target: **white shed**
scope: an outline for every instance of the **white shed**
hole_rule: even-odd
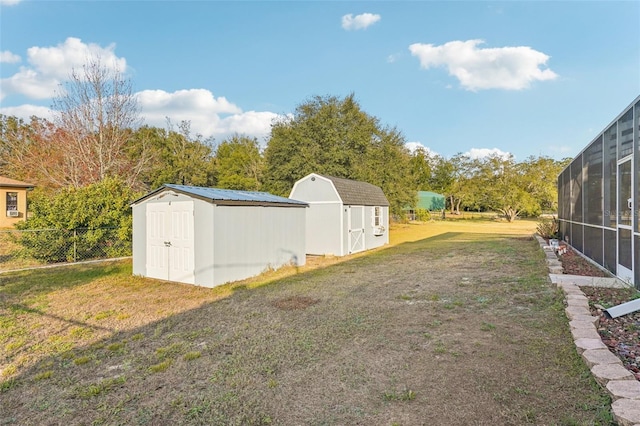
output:
[[[382,246],[389,243],[389,203],[380,187],[364,182],[312,173],[296,182],[289,198],[306,202],[310,205],[306,212],[306,253],[318,255],[328,254],[342,256]]]
[[[133,202],[133,273],[147,277],[211,287],[257,275],[268,269],[276,269],[285,265],[305,265],[305,217],[306,203],[262,192],[230,190],[166,184],[158,189]]]

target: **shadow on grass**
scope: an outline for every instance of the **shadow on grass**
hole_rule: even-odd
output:
[[[36,268],[14,272],[6,272],[0,276],[0,301],[5,303],[18,299],[37,296],[58,290],[75,287],[97,279],[101,279],[120,274],[132,268],[125,262],[116,261],[97,265],[67,265],[49,269]]]
[[[261,403],[265,397],[278,402],[278,390],[289,369],[323,369],[323,359],[318,366],[318,357],[332,357],[343,348],[355,345],[351,331],[367,328],[366,317],[359,312],[368,301],[350,298],[348,303],[355,303],[336,312],[344,296],[327,290],[325,300],[301,310],[278,310],[272,301],[314,292],[316,285],[329,286],[343,279],[345,273],[369,268],[373,263],[387,265],[403,257],[418,254],[425,257],[464,255],[464,248],[474,246],[474,254],[499,248],[515,237],[449,232],[420,240],[380,249],[323,267],[280,278],[248,280],[202,291],[224,295],[219,299],[85,345],[80,344],[56,356],[47,356],[0,385],[0,392],[6,403],[6,423],[33,424],[40,422],[146,423],[179,422],[194,424],[266,424],[275,421],[269,407]],[[16,274],[21,278],[7,284],[7,295],[24,295],[34,291],[48,292],[131,272],[122,265],[86,265],[70,274],[66,271],[40,271],[31,275]],[[321,371],[316,373],[317,384],[298,382],[296,391],[314,396],[326,377]],[[327,342],[317,343],[313,336],[329,322],[332,315]],[[38,281],[48,279],[52,281],[41,290],[30,290]],[[372,384],[368,392],[376,394],[378,384]],[[382,397],[379,409],[391,404]],[[371,330],[374,337],[365,334],[361,339],[375,339],[375,330]],[[345,401],[334,401],[335,406],[342,406]],[[317,279],[330,274],[330,280]],[[352,368],[359,367],[355,359]],[[27,278],[30,283],[18,282]]]

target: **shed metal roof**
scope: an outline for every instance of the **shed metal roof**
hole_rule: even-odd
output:
[[[385,206],[389,206],[389,202],[381,188],[375,185],[365,182],[324,175],[320,176],[330,180],[333,184],[342,200],[343,204],[348,205]]]
[[[274,195],[266,192],[234,190],[173,184],[164,184],[163,186],[133,202],[132,204],[138,203],[168,189],[176,192],[193,196],[210,202],[219,205],[249,205],[272,206],[299,207],[306,207],[308,204],[304,202]]]

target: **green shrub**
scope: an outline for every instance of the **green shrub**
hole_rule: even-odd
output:
[[[53,196],[36,190],[30,198],[30,216],[27,220],[16,225],[19,230],[24,230],[18,238],[18,243],[22,245],[22,254],[48,262],[60,262],[96,258],[127,256],[131,254],[131,237],[132,221],[130,204],[135,198],[135,194],[120,179],[108,178],[100,182],[81,188],[65,188]]]
[[[417,209],[415,213],[416,219],[416,220],[426,222],[424,221],[429,221],[431,218],[431,214],[428,210],[424,209]]]
[[[537,225],[536,229],[538,234],[543,238],[548,239],[557,238],[559,231],[559,224],[557,219],[554,217],[550,219],[542,219]]]

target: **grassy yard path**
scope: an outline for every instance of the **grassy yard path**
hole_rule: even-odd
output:
[[[152,424],[404,425],[612,425],[607,395],[598,387],[576,353],[563,310],[562,297],[548,282],[544,256],[531,236],[534,222],[447,221],[393,227],[391,247],[344,259],[312,258],[306,268],[285,270],[213,290],[132,277],[130,262],[15,273],[0,277],[0,424]]]

